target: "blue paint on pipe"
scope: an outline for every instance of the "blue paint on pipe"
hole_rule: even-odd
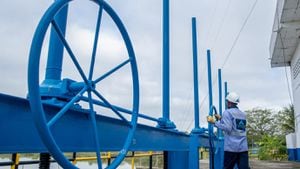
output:
[[[163,106],[162,104],[163,110],[163,118],[168,121],[169,119],[170,113],[169,115],[170,109],[170,92],[169,69],[170,58],[169,45],[170,47],[169,38],[169,0],[164,0],[163,3],[163,49],[162,47],[163,53],[163,76],[162,82],[163,80]]]
[[[193,61],[193,65],[194,89],[194,120],[195,124],[194,128],[197,129],[201,128],[200,127],[199,120],[200,122],[199,115],[199,99],[198,82],[198,61],[197,44],[197,32],[196,23],[196,19],[194,16],[192,19],[192,37]]]
[[[46,72],[45,79],[60,80],[61,80],[62,65],[63,57],[63,53],[64,47],[54,28],[52,26],[51,29],[50,38],[48,56]],[[55,20],[63,34],[64,35],[65,35],[67,19],[68,9],[68,5],[65,5],[55,17]]]

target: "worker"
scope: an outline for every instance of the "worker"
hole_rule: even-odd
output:
[[[233,169],[236,163],[239,169],[249,169],[248,146],[246,134],[246,113],[240,110],[237,106],[240,101],[238,93],[232,92],[227,95],[226,99],[227,109],[223,113],[222,118],[219,114],[215,114],[215,118],[211,116],[207,116],[207,121],[223,131],[224,131],[224,169]]]

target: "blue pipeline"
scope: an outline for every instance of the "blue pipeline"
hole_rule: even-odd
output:
[[[195,124],[194,128],[196,129],[199,128],[200,124],[199,123],[199,99],[198,82],[198,66],[197,41],[197,36],[196,23],[196,19],[194,16],[192,19],[192,35],[193,53],[193,63],[194,87],[194,112]]]
[[[165,120],[169,120],[170,104],[170,91],[169,72],[169,54],[170,56],[169,49],[170,44],[169,41],[169,0],[164,0],[163,3],[163,50],[163,81],[163,103],[162,108],[163,106],[163,117]]]
[[[224,99],[225,105],[225,109],[227,109],[226,97],[228,93],[228,83],[226,82],[224,82]],[[222,114],[221,113],[221,115],[222,115]]]
[[[54,28],[55,27],[51,27],[50,39],[49,46],[48,56],[46,72],[45,79],[57,80],[60,81],[61,79],[62,66],[63,58],[63,53],[64,47],[62,42],[56,32]],[[61,32],[65,35],[67,19],[68,11],[68,5],[65,5],[55,17],[55,21],[59,26]]]
[[[215,154],[214,167],[217,168],[223,168],[224,152],[224,141],[222,133],[223,132],[219,129],[217,129],[217,133],[218,139],[217,144],[215,148]],[[223,101],[222,94],[222,74],[221,69],[218,69],[218,79],[219,103],[219,112],[221,116],[223,109],[222,111],[223,106],[222,101]]]
[[[211,68],[211,59],[210,50],[207,50],[207,63],[208,75],[208,79],[209,97],[209,115],[211,116],[213,115],[213,111],[211,111],[212,106],[213,108],[213,103],[212,86]],[[213,125],[209,123],[208,122],[209,139],[210,143],[210,147],[209,158],[210,162],[209,163],[210,169],[213,169],[214,167],[214,153],[213,136]]]
[[[192,169],[199,168],[199,144],[197,141],[199,134],[205,132],[200,129],[199,118],[199,99],[198,80],[198,68],[197,39],[196,19],[194,16],[192,19],[192,39],[193,59],[193,65],[194,85],[194,119],[195,125],[190,136],[190,141],[189,160],[189,169]]]
[[[222,113],[220,112],[224,111],[222,109],[222,74],[221,69],[218,69],[218,82],[219,96],[219,112],[221,116]],[[223,136],[221,135],[222,133],[220,129],[217,130],[218,136],[219,137]]]
[[[162,71],[162,99],[162,118],[159,118],[158,127],[170,129],[172,129],[176,128],[175,124],[171,121],[170,120],[170,78],[169,76],[170,72],[170,68],[169,64],[170,57],[169,46],[170,48],[169,37],[169,0],[164,0],[163,3],[163,53],[162,60],[163,64]]]

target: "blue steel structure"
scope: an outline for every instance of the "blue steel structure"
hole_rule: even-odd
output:
[[[125,157],[128,151],[166,151],[165,159],[168,169],[182,169],[186,168],[195,169],[199,168],[199,147],[210,147],[210,168],[222,168],[223,148],[223,138],[220,130],[216,136],[213,130],[213,126],[209,124],[208,129],[200,128],[199,117],[199,108],[197,38],[196,18],[192,18],[192,31],[193,53],[195,126],[191,133],[187,134],[176,130],[176,126],[170,119],[169,104],[170,100],[169,63],[169,0],[163,0],[163,103],[162,118],[157,118],[148,116],[139,112],[139,86],[137,65],[134,50],[124,25],[114,10],[104,0],[92,0],[98,7],[98,15],[92,53],[88,75],[86,75],[71,48],[65,37],[68,7],[72,0],[56,0],[48,9],[39,23],[33,38],[30,53],[28,71],[28,99],[20,98],[3,94],[0,94],[0,104],[1,110],[0,129],[2,138],[9,138],[0,140],[0,153],[32,153],[49,152],[63,168],[77,168],[64,156],[64,152],[96,152],[98,168],[102,168],[102,163],[99,152],[108,151],[115,151],[119,152],[116,158],[107,168],[116,168]],[[121,34],[127,50],[128,58],[109,71],[98,77],[94,77],[94,70],[97,53],[98,39],[103,11],[107,13],[113,21]],[[126,65],[130,67],[132,79],[132,91],[133,95],[131,110],[110,103],[96,88],[105,79]],[[76,81],[66,78],[62,79],[63,50],[66,50],[81,77],[81,81]],[[46,32],[51,25],[51,34],[45,79],[40,85],[40,57]],[[209,116],[218,111],[213,104],[210,53],[208,49],[207,54],[209,98]],[[112,113],[116,114],[119,119],[97,114],[94,109],[96,105],[106,108]],[[219,112],[222,112],[222,89],[221,70],[218,70],[219,94]],[[157,122],[157,128],[137,123],[138,117]],[[89,108],[85,109],[78,105],[79,102],[86,102]],[[124,113],[131,116],[130,120],[124,117]],[[227,93],[227,83],[225,83],[225,93]],[[16,135],[13,133],[21,133]]]

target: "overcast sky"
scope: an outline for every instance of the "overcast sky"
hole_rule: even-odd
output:
[[[269,47],[271,36],[276,5],[276,0],[258,0],[253,11],[239,37],[237,43],[233,45],[255,1],[251,0],[246,1],[236,0],[192,0],[186,1],[170,0],[171,49],[170,53],[171,101],[171,118],[180,130],[189,130],[193,127],[191,123],[193,119],[193,88],[191,30],[191,17],[195,16],[197,18],[199,70],[201,112],[201,126],[206,125],[205,118],[208,112],[207,88],[206,50],[211,48],[213,73],[215,78],[218,68],[222,68],[223,77],[228,83],[229,91],[235,91],[241,95],[240,109],[247,110],[257,107],[277,109],[291,103],[288,92],[288,86],[286,75],[290,76],[289,68],[271,68]],[[162,98],[161,94],[162,46],[162,27],[161,23],[162,5],[161,0],[109,0],[111,5],[119,15],[126,27],[132,40],[138,64],[140,87],[140,112],[157,117],[161,117]],[[0,71],[1,77],[0,92],[11,95],[25,97],[27,93],[27,72],[29,49],[34,32],[39,20],[53,0],[30,0],[22,1],[0,0],[0,60]],[[75,51],[84,56],[87,46],[90,46],[94,30],[91,26],[85,26],[85,22],[95,19],[89,15],[96,14],[95,5],[70,8],[71,16],[69,20],[70,36]],[[103,53],[109,55],[120,55],[125,51],[119,34],[109,20],[107,16],[107,32],[103,31],[103,39],[107,39],[107,43],[103,43]],[[122,100],[128,91],[120,90],[114,90],[112,95]],[[119,84],[126,85],[127,76],[119,75]],[[214,104],[218,105],[217,85],[214,85]],[[80,43],[76,43],[76,38],[80,39]],[[226,56],[230,57],[225,63]],[[233,46],[232,53],[228,54]]]

